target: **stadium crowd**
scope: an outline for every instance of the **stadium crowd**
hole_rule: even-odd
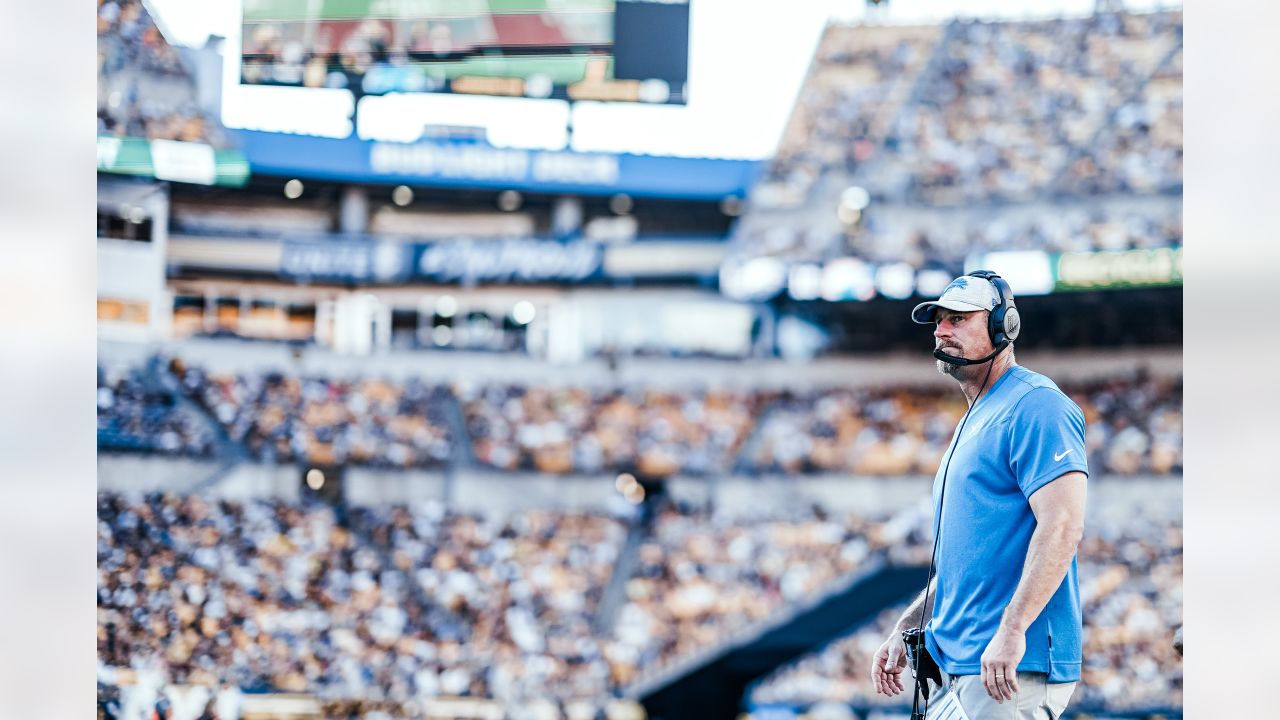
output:
[[[893,389],[832,389],[786,394],[761,417],[758,440],[748,465],[760,471],[793,474],[820,472],[844,472],[862,475],[934,474],[965,406],[961,395],[953,390],[897,388]],[[1120,475],[1147,473],[1158,475],[1178,474],[1182,467],[1182,381],[1139,374],[1135,376],[1081,384],[1061,383],[1061,387],[1085,412],[1090,466],[1097,472]]]
[[[98,365],[96,398],[98,443],[102,446],[114,449],[200,457],[211,456],[214,451],[214,436],[199,414],[183,408],[171,393],[150,383],[148,375],[142,368]]]
[[[437,505],[383,509],[351,508],[343,524],[330,508],[272,501],[229,502],[157,494],[132,498],[102,493],[98,510],[98,650],[101,674],[119,688],[124,720],[151,718],[150,707],[131,715],[126,709],[156,701],[156,689],[171,684],[312,693],[322,698],[407,701],[438,696],[491,697],[514,704],[533,697],[596,697],[607,684],[610,670],[587,624],[619,550],[623,526],[609,517],[530,511],[503,517],[448,514]]]
[[[765,173],[764,190],[784,198],[797,199],[805,194],[817,178],[831,171],[851,173],[868,158],[882,141],[896,107],[905,101],[916,76],[928,59],[940,33],[938,27],[900,27],[832,26],[823,34],[783,138]]]
[[[1180,41],[1182,17],[1179,11],[1138,14],[1100,13],[1087,17],[1025,22],[954,22],[949,25],[934,72],[926,73],[914,101],[900,114],[886,143],[886,174],[904,179],[904,197],[930,204],[956,204],[995,199],[1028,200],[1051,188],[1061,170],[1136,94]],[[1095,170],[1105,175],[1118,170],[1104,163]]]
[[[1182,624],[1182,534],[1180,508],[1172,507],[1172,512],[1125,518],[1123,522],[1091,522],[1078,554],[1084,626],[1082,679],[1071,702],[1074,707],[1093,711],[1160,710],[1182,707],[1182,664],[1173,647],[1174,629]],[[898,704],[902,701],[875,694],[869,675],[870,660],[904,611],[905,604],[884,610],[877,618],[854,633],[775,672],[750,690],[750,703],[808,705],[825,701],[846,702],[857,706]]]
[[[511,706],[550,695],[559,702],[602,701],[646,671],[714,645],[728,636],[823,588],[900,538],[890,525],[856,517],[832,518],[817,508],[799,513],[761,512],[758,518],[731,520],[684,507],[668,506],[641,547],[613,633],[594,634],[592,618],[621,551],[624,525],[608,516],[536,511],[481,515],[447,513],[437,504],[383,508],[348,508],[344,522],[327,506],[271,501],[230,502],[154,494],[136,498],[107,493],[99,495],[98,560],[99,674],[118,690],[124,708],[157,701],[157,688],[172,684],[205,687],[213,703],[217,687],[311,693],[325,699],[357,698],[402,703],[440,696],[493,698]]]
[[[99,51],[99,72],[108,74],[116,72],[130,66],[153,73],[185,76],[185,70],[175,50],[164,39],[141,0],[98,0],[96,25]]]
[[[953,21],[931,35],[921,28],[830,25],[824,33],[778,149],[736,233],[736,242],[747,256],[765,255],[791,260],[822,260],[850,254],[874,262],[907,261],[919,270],[927,264],[958,271],[966,255],[980,250],[1037,249],[1052,252],[1172,246],[1181,244],[1180,204],[1174,201],[1152,216],[1106,208],[1107,199],[1178,195],[1182,184],[1182,16],[1180,10],[1146,13],[1097,13],[1088,17],[1016,22]],[[882,209],[924,211],[950,208],[977,211],[966,223],[952,218],[928,227],[901,218],[885,219]],[[832,194],[855,184],[870,190],[870,205],[836,225]],[[1010,222],[1006,211],[1024,204],[1059,204],[1024,222]],[[827,191],[809,196],[809,190],[825,178]]]
[[[342,379],[298,376],[275,372],[259,374],[231,374],[213,373],[175,361],[172,365],[188,392],[227,430],[232,440],[243,443],[253,457],[266,462],[303,461],[320,465],[359,464],[383,467],[441,467],[449,458],[454,444],[444,412],[450,397],[448,389],[415,379],[402,383],[373,378]]]
[[[438,504],[346,508],[341,517],[327,506],[274,500],[232,501],[162,495],[128,496],[102,492],[98,509],[98,642],[100,695],[115,699],[113,719],[148,718],[154,705],[189,692],[208,705],[235,703],[237,692],[302,692],[333,703],[354,700],[395,705],[405,717],[419,717],[425,700],[444,697],[490,698],[509,708],[540,700],[601,704],[623,687],[714,647],[820,592],[877,557],[919,564],[928,560],[927,515],[912,508],[886,520],[828,513],[818,506],[803,510],[761,509],[751,516],[728,517],[675,503],[665,506],[640,545],[612,631],[599,633],[592,622],[622,551],[625,525],[608,515],[536,510],[479,514],[448,513]],[[1075,705],[1096,709],[1181,707],[1181,675],[1170,641],[1181,616],[1181,528],[1176,504],[1168,511],[1092,524],[1080,551],[1086,661]],[[903,608],[892,607],[859,631],[777,672],[750,691],[750,702],[804,705],[829,700],[865,705],[886,702],[871,692],[865,665]]]
[[[849,254],[872,264],[907,263],[915,270],[936,269],[958,274],[963,271],[967,257],[988,252],[1019,250],[1036,250],[1048,253],[1107,251],[1180,247],[1183,239],[1180,199],[1170,198],[1133,204],[1090,199],[1028,204],[1015,208],[1000,206],[971,209],[960,214],[954,212],[874,206],[865,212],[856,231],[847,235],[844,231],[799,223],[787,218],[766,219],[742,231],[739,240],[754,251],[784,260],[818,262]]]
[[[726,470],[752,428],[753,421],[765,399],[762,395],[713,390],[684,392],[637,389],[592,392],[586,389],[507,386],[457,387],[466,412],[468,432],[478,461],[503,470],[534,470],[546,473],[593,473],[614,469],[630,469],[657,476],[681,473],[702,475]]]
[[[671,663],[724,643],[727,639],[809,597],[818,594],[905,538],[900,524],[850,514],[837,517],[816,506],[798,510],[761,509],[753,516],[732,517],[671,503],[658,515],[650,538],[639,547],[637,567],[626,585],[626,602],[621,609],[613,641],[605,649],[624,671],[619,678],[624,685],[644,673],[659,672]]]
[[[195,103],[195,83],[177,51],[164,38],[141,0],[99,0],[97,14],[98,84],[97,131],[99,135],[208,143],[223,147],[227,143],[217,121],[206,117]]]
[[[932,475],[965,408],[960,393],[937,387],[820,388],[804,391],[665,390],[633,388],[604,391],[573,387],[437,384],[418,378],[400,381],[366,377],[330,378],[279,373],[233,374],[212,372],[177,361],[171,365],[187,392],[257,460],[265,462],[306,462],[323,465],[353,464],[389,468],[442,468],[459,454],[458,442],[467,442],[478,464],[504,471],[579,475],[631,470],[653,476],[702,475],[732,472],[783,474],[847,473],[867,476]],[[1138,373],[1085,383],[1062,383],[1062,389],[1085,410],[1090,465],[1098,472],[1115,475],[1177,475],[1182,469],[1182,379]],[[168,419],[151,398],[150,425],[140,426],[143,371],[134,370],[132,383],[100,376],[99,439],[104,448],[147,449],[121,435],[119,428],[155,429],[167,421],[163,452],[205,455],[210,451],[197,422]],[[459,419],[449,417],[454,405],[460,405]]]
[[[1109,193],[1138,193],[1179,192],[1182,180],[1183,121],[1182,106],[1182,51],[1180,46],[1157,70],[1136,97],[1117,108],[1111,120],[1094,142],[1083,147],[1059,180],[1058,189],[1065,193],[1084,195],[1101,195]]]
[[[988,252],[1034,250],[1050,253],[1117,251],[1182,246],[1183,238],[1180,201],[1172,199],[1134,206],[1073,202],[1059,204],[1047,203],[1017,210],[995,209],[961,218],[940,214],[925,221],[919,214],[910,219],[900,214],[884,219],[871,212],[863,229],[850,243],[853,251],[866,260],[879,263],[906,262],[916,269],[941,269],[956,273],[962,272],[967,257]]]

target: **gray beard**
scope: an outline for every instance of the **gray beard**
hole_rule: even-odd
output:
[[[936,360],[937,370],[941,374],[954,377],[960,366],[940,360]]]

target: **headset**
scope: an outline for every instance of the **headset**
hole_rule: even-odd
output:
[[[995,350],[981,359],[972,360],[947,354],[938,349],[934,351],[935,358],[954,365],[964,366],[981,364],[991,361],[1020,335],[1021,325],[1020,318],[1011,289],[1005,280],[996,273],[989,270],[976,270],[965,275],[989,281],[997,291],[998,303],[988,314],[988,333]],[[978,401],[976,397],[963,416],[956,433],[955,439],[943,464],[933,548],[925,588],[920,620],[914,631],[919,642],[923,644],[924,615],[928,605],[930,589],[935,572],[947,478],[951,459],[958,445],[965,425]],[[923,720],[927,713],[929,693],[920,669],[920,663],[923,652],[916,651],[910,659],[914,678],[913,704],[911,716],[912,720]],[[995,365],[991,362],[978,392],[979,397],[985,389]],[[923,709],[920,703],[923,696]]]
[[[954,365],[963,366],[980,364],[989,361],[1002,351],[1020,335],[1021,325],[1020,315],[1009,285],[1001,276],[991,270],[977,270],[966,274],[967,277],[976,277],[988,281],[996,288],[999,303],[990,311],[988,318],[988,334],[994,347],[993,352],[983,358],[972,360],[948,354],[939,349],[934,351],[934,358]]]

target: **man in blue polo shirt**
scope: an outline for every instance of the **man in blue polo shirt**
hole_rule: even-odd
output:
[[[1049,378],[1016,365],[1012,343],[1020,331],[1020,322],[1009,285],[995,274],[981,271],[952,281],[937,301],[921,303],[911,313],[917,323],[933,323],[939,371],[957,380],[971,409],[961,422],[935,478],[933,490],[936,572],[928,588],[915,600],[873,658],[872,679],[877,692],[892,696],[907,690],[903,674],[907,667],[901,631],[925,624],[925,646],[940,668],[945,692],[953,692],[969,718],[1054,719],[1062,714],[1081,675],[1081,608],[1075,555],[1083,530],[1087,474],[1084,413]]]

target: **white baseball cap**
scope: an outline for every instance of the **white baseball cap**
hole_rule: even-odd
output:
[[[921,324],[932,324],[934,320],[934,308],[940,307],[959,312],[970,312],[982,310],[991,311],[999,305],[999,293],[991,282],[983,278],[968,275],[955,278],[944,290],[938,300],[919,303],[912,311],[911,316],[914,322]]]

